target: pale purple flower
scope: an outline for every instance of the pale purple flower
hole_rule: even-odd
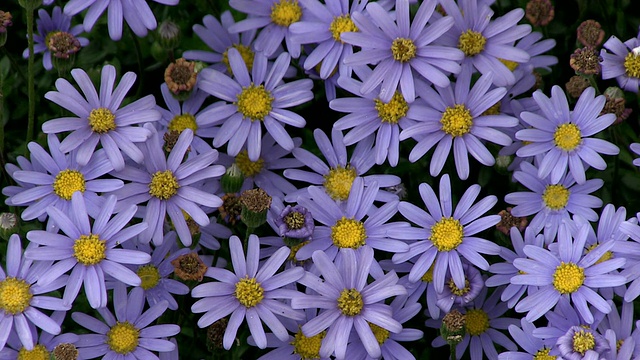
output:
[[[31,349],[22,344],[15,328],[9,331],[9,337],[4,348],[0,352],[0,359],[4,360],[23,359],[31,359],[29,355],[35,357],[39,354],[46,353],[51,354],[55,347],[62,343],[75,344],[78,340],[78,336],[73,333],[64,333],[59,335],[55,335],[43,330],[38,335],[38,331],[32,323],[28,323],[34,345]],[[50,317],[57,325],[62,325],[67,313],[66,311],[54,311]],[[24,355],[18,355],[22,353]]]
[[[600,53],[602,60],[601,64],[602,68],[602,79],[607,79],[616,78],[619,86],[625,90],[637,93],[640,89],[640,52],[640,32],[638,36],[631,38],[623,43],[617,36],[612,36],[604,43]]]

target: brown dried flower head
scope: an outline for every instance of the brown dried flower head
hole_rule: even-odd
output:
[[[587,79],[579,75],[575,75],[570,78],[569,82],[566,83],[565,87],[569,95],[574,98],[579,98],[583,91],[588,87],[589,87],[589,83]]]
[[[170,91],[176,95],[182,93],[191,91],[195,86],[197,79],[197,73],[195,70],[195,62],[188,61],[183,58],[179,58],[167,67],[164,74],[164,79]]]
[[[602,59],[594,48],[590,47],[585,47],[581,49],[576,49],[570,57],[570,65],[573,70],[579,73],[587,75],[596,75],[600,73],[601,69],[600,63]]]
[[[181,279],[186,281],[193,280],[200,282],[203,280],[204,275],[208,268],[200,258],[196,252],[192,252],[187,254],[182,255],[171,261],[171,263],[174,267],[174,273]]]
[[[60,59],[69,59],[72,55],[76,53],[81,49],[81,45],[78,39],[71,34],[67,32],[60,31],[56,31],[48,34],[45,39],[47,47],[51,53],[53,57]]]
[[[579,42],[588,47],[597,47],[603,42],[605,34],[604,30],[602,28],[600,23],[594,20],[585,20],[578,26],[577,31],[577,38]]]
[[[530,23],[535,26],[545,26],[549,24],[553,19],[555,14],[554,8],[550,0],[531,0],[526,4],[525,14]]]
[[[605,90],[604,94],[606,101],[603,109],[599,115],[609,114],[610,113],[616,115],[616,119],[614,124],[618,124],[625,120],[631,115],[632,109],[630,108],[626,108],[626,100],[624,96],[624,92],[620,88],[616,87],[610,87]]]
[[[79,353],[75,345],[68,343],[61,343],[54,348],[52,353],[54,360],[77,360]]]
[[[0,33],[5,33],[7,28],[12,25],[12,16],[10,12],[7,12],[0,10]]]
[[[526,217],[516,217],[511,214],[512,207],[507,207],[507,210],[502,210],[498,213],[501,217],[500,222],[496,226],[497,229],[506,235],[508,235],[512,227],[516,227],[521,232],[527,227],[528,222]]]
[[[222,196],[221,198],[223,202],[222,206],[219,207],[218,210],[222,219],[229,224],[234,225],[239,220],[242,208],[240,201],[240,197],[233,193],[229,193]]]

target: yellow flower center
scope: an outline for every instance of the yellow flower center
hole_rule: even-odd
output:
[[[176,194],[180,187],[176,178],[173,174],[171,170],[166,170],[164,171],[159,171],[153,174],[151,180],[149,184],[149,194],[161,200],[167,200]]]
[[[626,71],[627,76],[636,78],[640,78],[640,55],[637,55],[633,52],[629,52],[625,58],[624,63],[624,67]]]
[[[366,231],[362,222],[354,219],[349,219],[343,216],[340,220],[337,221],[335,225],[331,227],[331,238],[335,246],[341,248],[348,248],[357,249],[365,244],[365,241],[367,237]]]
[[[379,98],[374,100],[375,104],[375,108],[378,112],[378,115],[383,123],[386,122],[392,124],[397,124],[399,120],[405,116],[409,110],[409,106],[404,98],[400,93],[396,92],[392,98],[388,103],[382,102]]]
[[[161,277],[158,268],[152,264],[148,264],[140,267],[137,271],[137,274],[141,280],[141,286],[144,290],[148,290],[154,288],[158,284]]]
[[[73,194],[77,191],[83,192],[86,190],[84,177],[82,173],[76,170],[65,169],[61,171],[57,174],[55,179],[53,183],[53,187],[54,193],[64,200],[71,200]]]
[[[31,351],[23,347],[19,350],[17,360],[50,360],[50,354],[44,345],[40,344],[36,344]]]
[[[484,310],[480,309],[472,309],[467,311],[465,318],[465,324],[467,332],[472,336],[478,336],[484,333],[489,327],[489,318],[487,314]]]
[[[455,283],[453,279],[451,278],[448,283],[449,290],[450,290],[452,294],[458,296],[462,296],[466,294],[470,291],[470,284],[469,280],[465,278],[465,287],[463,288],[458,288]]]
[[[347,14],[334,18],[330,25],[329,29],[335,41],[343,43],[341,39],[341,34],[344,32],[357,32],[358,28],[357,27],[350,17],[350,14]]]
[[[430,267],[421,278],[422,281],[425,282],[429,283],[433,281],[433,273],[435,265],[435,260]]]
[[[198,128],[195,117],[193,115],[186,113],[187,114],[177,115],[169,122],[168,129],[170,131],[176,131],[180,133],[186,129],[191,129],[195,133]]]
[[[343,289],[340,295],[337,300],[337,306],[340,311],[347,316],[354,316],[359,314],[364,306],[362,296],[358,290],[354,289]]]
[[[513,72],[517,67],[519,64],[518,62],[502,59],[497,59],[506,66],[509,70]]]
[[[500,114],[501,102],[498,102],[492,106],[481,114],[484,116],[485,115],[498,115]]]
[[[470,110],[466,108],[463,104],[458,104],[454,106],[446,108],[440,120],[442,126],[442,130],[447,134],[453,137],[462,136],[470,132],[473,118],[470,113]]]
[[[298,250],[309,243],[311,241],[305,241],[294,245],[290,246],[290,253],[288,257],[288,260],[291,261],[297,261],[296,255]]]
[[[459,221],[451,217],[447,218],[444,217],[431,227],[431,235],[429,239],[439,251],[450,251],[456,248],[462,243],[464,233],[463,232],[463,228]]]
[[[134,325],[126,321],[124,322],[118,322],[107,332],[106,337],[107,338],[106,342],[112,351],[121,354],[127,354],[135,350],[139,343],[140,330],[134,327]]]
[[[239,112],[246,118],[250,119],[253,121],[258,120],[262,121],[266,115],[268,115],[272,109],[272,103],[274,99],[269,91],[265,89],[263,85],[256,86],[252,84],[249,86],[243,88],[241,93],[237,95],[237,100],[236,104]]]
[[[410,60],[416,56],[417,48],[412,40],[407,38],[397,38],[392,42],[391,49],[392,55],[395,60],[401,62],[406,62]]]
[[[73,248],[74,252],[74,256],[77,260],[80,263],[88,266],[97,264],[106,258],[106,241],[100,239],[98,235],[94,234],[87,235],[82,235],[77,239],[75,241]]]
[[[106,133],[116,128],[115,116],[109,109],[105,108],[98,108],[91,111],[88,117],[88,122],[93,132],[101,134]]]
[[[549,355],[550,349],[549,349],[544,348],[540,350],[534,355],[533,360],[554,360],[558,357],[551,355]]]
[[[30,301],[33,295],[30,290],[30,285],[23,280],[12,277],[6,277],[5,279],[0,281],[0,310],[2,310],[6,313],[14,315],[21,313],[30,305]]]
[[[584,356],[587,351],[595,349],[595,337],[590,331],[581,330],[573,334],[573,350],[583,356]]]
[[[297,211],[292,211],[283,218],[283,220],[286,224],[288,229],[295,230],[302,229],[305,223],[305,216],[301,213]]]
[[[264,166],[264,161],[261,157],[256,162],[249,160],[248,153],[245,149],[236,156],[235,161],[236,164],[242,173],[246,177],[252,177],[260,173]]]
[[[624,344],[624,339],[621,339],[616,342],[616,347],[617,351],[620,351],[621,346]]]
[[[389,331],[375,324],[367,322],[379,345],[381,345],[388,339],[389,335]]]
[[[575,292],[583,285],[585,278],[584,269],[573,263],[569,263],[561,262],[561,264],[557,266],[553,276],[553,285],[556,290],[562,294],[569,294]]]
[[[554,134],[554,141],[556,146],[563,150],[567,151],[571,151],[575,149],[582,142],[581,133],[580,129],[574,124],[570,123],[566,123],[559,126],[556,130]]]
[[[463,51],[465,55],[470,57],[476,55],[482,51],[486,43],[486,38],[480,33],[470,29],[460,35],[458,42],[458,48]]]
[[[319,359],[320,357],[319,353],[323,339],[326,335],[326,331],[321,332],[314,336],[310,337],[306,337],[302,332],[300,328],[294,337],[294,339],[291,343],[294,348],[294,353],[300,356],[301,360]]]
[[[570,195],[570,191],[562,185],[558,184],[552,185],[547,185],[545,190],[542,196],[543,201],[547,207],[553,210],[560,210],[565,208],[568,203]]]
[[[340,166],[330,169],[328,174],[324,176],[325,180],[323,184],[328,195],[335,200],[347,200],[351,189],[352,184],[356,177],[357,176],[356,169],[348,165],[345,167]]]
[[[222,56],[222,63],[226,66],[229,73],[232,74],[232,71],[228,57],[228,50],[232,47],[237,49],[243,60],[249,72],[251,72],[254,60],[255,53],[251,49],[251,48],[242,44],[235,44],[230,47],[226,49]]]
[[[612,252],[610,251],[606,251],[595,263],[595,264],[599,264],[603,262],[611,259],[614,257]],[[593,244],[589,246],[588,246],[586,250],[586,254],[590,252],[598,246],[600,244]]]
[[[264,297],[264,290],[260,283],[257,282],[255,278],[249,278],[247,275],[236,283],[234,295],[242,305],[248,308],[254,307],[262,301]]]
[[[271,8],[271,15],[270,15],[272,22],[278,25],[282,26],[287,27],[293,23],[298,22],[302,15],[302,9],[299,5],[297,0],[281,0],[278,2],[273,4]]]

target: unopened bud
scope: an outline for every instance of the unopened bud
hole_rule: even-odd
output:
[[[239,192],[244,182],[244,177],[241,170],[234,162],[226,171],[221,180],[221,185],[223,192],[228,193],[235,193]]]
[[[175,49],[178,45],[180,41],[181,35],[180,29],[177,24],[169,20],[165,20],[159,24],[156,31],[159,42],[162,47],[167,50],[171,50]]]

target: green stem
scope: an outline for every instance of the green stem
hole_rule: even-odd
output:
[[[451,344],[450,347],[450,352],[451,360],[457,360],[456,354],[456,350],[457,344]]]
[[[26,9],[27,13],[28,49],[29,47],[28,68],[28,96],[29,100],[28,119],[26,142],[28,143],[33,139],[35,123],[35,89],[34,52],[34,8],[30,8]]]

